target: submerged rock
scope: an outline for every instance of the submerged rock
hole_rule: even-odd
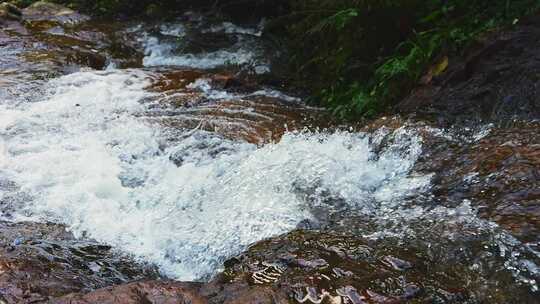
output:
[[[300,130],[305,127],[324,128],[331,125],[332,121],[323,109],[308,107],[295,98],[276,90],[256,86],[250,83],[246,84],[230,76],[215,73],[211,74],[199,70],[176,70],[159,71],[156,75],[149,90],[158,94],[153,99],[158,101],[149,114],[149,120],[158,122],[162,125],[172,129],[181,129],[202,130],[217,133],[229,139],[242,140],[256,144],[263,144],[278,141],[286,131]]]

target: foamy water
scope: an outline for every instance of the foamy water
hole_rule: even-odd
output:
[[[159,35],[152,34],[144,31],[140,28],[133,28],[130,32],[138,32],[139,41],[145,49],[145,55],[143,62],[144,66],[150,67],[161,66],[175,66],[188,67],[202,69],[211,69],[226,66],[249,66],[256,74],[263,74],[269,72],[270,68],[269,64],[262,54],[262,49],[260,45],[260,39],[262,24],[257,28],[248,28],[240,27],[228,22],[213,26],[207,28],[199,28],[200,25],[189,24],[191,31],[195,31],[202,35],[210,33],[214,34],[218,33],[232,37],[237,41],[228,47],[212,51],[202,51],[197,53],[193,53],[185,51],[180,46],[186,46],[190,38],[188,34],[190,30],[186,29],[186,25],[182,23],[170,23],[164,24],[159,27]]]
[[[151,125],[144,120],[145,104],[139,101],[153,96],[143,89],[149,84],[149,75],[139,71],[111,71],[107,72],[83,72],[62,77],[47,84],[50,89],[39,101],[28,103],[13,101],[1,105],[0,113],[0,156],[1,174],[19,185],[32,199],[19,214],[31,214],[34,219],[52,220],[66,224],[75,234],[91,237],[114,246],[159,266],[165,274],[184,280],[205,278],[217,271],[224,259],[238,253],[256,241],[292,230],[303,221],[312,218],[310,208],[323,203],[302,194],[303,189],[310,189],[345,201],[351,206],[368,214],[375,211],[382,204],[398,204],[398,193],[423,189],[429,185],[429,177],[408,177],[409,173],[421,150],[421,139],[411,131],[402,128],[394,133],[395,142],[377,156],[372,150],[375,137],[365,134],[335,133],[288,133],[280,142],[259,148],[251,144],[229,141],[208,133],[185,131],[187,137],[173,144],[163,145],[165,136],[158,125]],[[179,167],[172,161],[182,159]]]
[[[341,132],[289,132],[278,142],[260,147],[198,130],[179,129],[159,123],[160,117],[152,116],[152,107],[157,105],[169,115],[166,102],[160,96],[145,89],[157,76],[152,72],[137,70],[116,70],[113,65],[107,72],[88,71],[68,75],[43,84],[29,83],[0,90],[0,183],[0,200],[11,207],[2,217],[14,220],[52,221],[64,224],[79,237],[93,238],[155,265],[166,275],[182,280],[207,279],[221,269],[224,260],[241,252],[256,241],[291,231],[307,222],[317,225],[321,210],[326,214],[340,214],[340,220],[354,219],[370,225],[351,225],[352,232],[375,241],[395,241],[398,246],[424,253],[433,250],[469,252],[469,258],[458,263],[480,273],[485,288],[495,288],[500,283],[493,274],[503,274],[537,292],[540,267],[535,263],[540,255],[528,244],[523,244],[491,221],[479,219],[471,202],[466,200],[456,207],[442,206],[430,199],[431,175],[414,173],[413,168],[422,151],[422,133],[453,140],[451,131],[405,126],[393,131],[383,128],[372,134]],[[230,48],[199,54],[183,53],[177,49],[178,43],[189,35],[190,26],[172,23],[159,26],[152,34],[144,31],[139,37],[146,51],[145,66],[184,66],[207,69],[229,64],[246,65],[254,64],[264,72],[268,67],[258,59],[260,54],[242,39],[260,36],[260,28],[250,29],[225,23],[199,31],[203,33],[222,33],[240,37],[239,43]],[[199,91],[210,104],[262,95],[280,99],[285,103],[299,103],[299,99],[268,88],[242,94],[214,88],[208,79],[201,78],[188,85],[188,89]],[[470,138],[455,138],[456,143],[476,141],[489,134],[489,125]],[[132,30],[142,32],[141,27]]]
[[[199,91],[203,93],[206,98],[213,100],[223,100],[242,99],[248,97],[264,96],[274,98],[288,102],[293,103],[297,103],[302,102],[300,98],[291,96],[284,93],[280,91],[273,89],[265,88],[267,89],[258,90],[248,94],[233,93],[218,89],[212,87],[211,80],[206,78],[201,78],[187,85],[187,88]]]

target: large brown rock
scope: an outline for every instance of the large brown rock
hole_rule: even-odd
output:
[[[50,301],[50,303],[59,304],[88,304],[92,303],[109,304],[146,304],[150,303],[155,304],[203,304],[208,302],[199,295],[199,289],[201,284],[195,283],[185,283],[169,281],[145,281],[143,282],[136,282],[118,286],[105,288],[86,294],[74,294]]]
[[[228,304],[285,304],[289,303],[288,298],[278,291],[275,291],[270,288],[257,286],[250,286],[246,284],[210,283],[211,284],[177,282],[163,280],[157,281],[144,281],[109,287],[101,289],[88,293],[77,293],[69,295],[49,301],[50,304],[156,304],[215,304],[219,303]]]

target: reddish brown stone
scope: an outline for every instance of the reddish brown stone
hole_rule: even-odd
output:
[[[168,281],[145,281],[143,282],[136,282],[123,285],[104,288],[85,294],[74,294],[50,301],[51,304],[89,304],[91,303],[110,304],[207,304],[207,300],[198,295],[199,283],[184,283]]]

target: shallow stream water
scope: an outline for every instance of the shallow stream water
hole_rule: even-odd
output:
[[[236,26],[230,23],[206,24],[195,16],[190,16],[187,21],[157,25],[134,25],[123,29],[144,52],[143,67],[124,68],[111,57],[105,70],[84,69],[58,77],[10,82],[0,88],[0,178],[18,186],[0,188],[4,220],[12,221],[50,221],[63,224],[78,237],[94,239],[156,266],[164,275],[180,280],[206,280],[221,270],[224,261],[242,252],[256,242],[301,228],[349,233],[381,244],[390,250],[416,252],[416,258],[423,255],[462,267],[462,279],[471,285],[466,287],[481,299],[491,292],[513,292],[527,302],[538,294],[539,254],[531,244],[523,243],[493,222],[479,218],[469,199],[452,206],[434,200],[431,192],[433,173],[415,171],[415,165],[425,150],[424,136],[446,138],[457,143],[478,141],[489,133],[489,125],[464,135],[458,130],[444,130],[413,124],[362,132],[345,127],[328,130],[318,126],[313,118],[324,114],[322,110],[304,105],[300,99],[270,86],[235,90],[216,85],[211,75],[224,73],[228,66],[258,74],[268,73],[272,69],[260,31],[264,24],[249,28]],[[222,42],[207,46],[192,39],[193,31]],[[451,271],[434,267],[435,271]]]

